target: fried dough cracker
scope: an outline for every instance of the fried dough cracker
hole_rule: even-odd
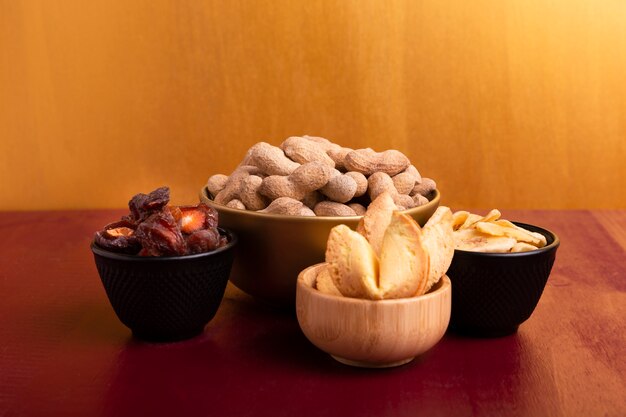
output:
[[[382,294],[378,287],[379,266],[377,257],[372,247],[364,236],[352,230],[347,225],[339,225],[332,228],[327,242],[326,259],[328,265],[328,272],[337,288],[344,296],[357,298],[376,299],[382,299]]]
[[[422,229],[422,243],[430,257],[427,281],[424,291],[425,294],[447,271],[452,261],[455,247],[455,242],[453,232],[453,216],[451,210],[447,207],[440,205]]]
[[[398,209],[391,196],[388,192],[382,192],[375,200],[370,203],[366,212],[360,221],[356,230],[368,240],[377,256],[380,256],[383,239],[384,234],[391,221],[392,213]]]
[[[343,296],[335,284],[328,270],[327,266],[320,270],[316,279],[316,289],[321,292],[326,294],[338,296]]]
[[[379,287],[384,299],[410,297],[424,293],[428,282],[429,262],[429,255],[423,243],[422,232],[418,224],[410,216],[398,212],[394,212],[390,223],[385,232],[381,250]]]
[[[359,224],[356,232],[344,225],[337,226],[332,229],[327,242],[326,256],[327,268],[321,271],[317,279],[317,288],[324,293],[356,298],[377,299],[389,299],[410,297],[424,294],[443,276],[449,267],[454,252],[453,219],[450,209],[442,206],[438,208],[422,230],[419,225],[412,217],[399,212],[389,193],[382,193],[370,206]],[[476,215],[478,220],[483,218]]]

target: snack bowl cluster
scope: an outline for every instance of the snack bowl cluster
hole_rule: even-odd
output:
[[[112,252],[99,246],[94,242],[91,246],[97,269],[109,300],[116,314],[122,323],[132,330],[134,336],[143,340],[165,342],[187,339],[202,333],[206,325],[214,316],[222,300],[233,262],[237,238],[232,232],[219,228],[220,235],[227,237],[228,241],[226,245],[209,252],[179,256],[146,257]]]
[[[496,337],[515,333],[520,325],[530,317],[538,303],[546,284],[556,257],[556,252],[560,242],[556,234],[544,228],[517,222],[512,223],[532,232],[541,233],[547,240],[546,246],[527,252],[509,253],[491,253],[456,250],[450,267],[447,273],[452,283],[452,296],[454,300],[450,324],[451,330],[473,336]]]
[[[295,299],[296,281],[299,273],[307,267],[323,261],[328,237],[331,229],[341,223],[355,229],[362,216],[314,216],[293,216],[262,213],[231,208],[215,203],[205,186],[200,192],[200,201],[215,208],[219,212],[220,225],[236,233],[239,238],[236,258],[230,280],[237,287],[248,294],[277,306],[292,307]],[[414,218],[420,225],[424,225],[438,207],[440,199],[440,192],[436,189],[428,203],[403,212]]]
[[[372,300],[341,297],[325,294],[314,288],[319,271],[326,266],[322,263],[307,268],[300,273],[297,280],[296,309],[298,321],[305,336],[316,346],[344,364],[365,367],[390,367],[405,364],[434,346],[443,336],[448,326],[451,309],[451,284],[447,276],[443,276],[428,293],[415,297],[386,300]]]

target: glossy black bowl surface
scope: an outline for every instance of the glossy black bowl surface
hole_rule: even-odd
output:
[[[228,236],[228,244],[211,252],[183,256],[161,257],[145,257],[115,253],[104,249],[93,243],[91,247],[100,277],[113,309],[122,323],[132,330],[134,336],[143,340],[164,342],[187,339],[202,333],[206,324],[213,318],[222,300],[231,269],[237,237],[231,232],[220,228],[220,234]]]
[[[558,236],[547,229],[523,223],[513,222],[519,226],[545,236],[547,240],[546,246],[533,251],[516,253],[485,253],[456,250],[450,267],[447,273],[452,283],[452,308],[450,329],[456,332],[472,336],[495,337],[515,333],[520,325],[529,318],[537,305],[542,294],[556,257],[556,252],[560,242]]]

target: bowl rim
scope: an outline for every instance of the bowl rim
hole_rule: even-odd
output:
[[[130,261],[143,262],[158,262],[182,260],[189,260],[211,256],[227,251],[234,247],[238,241],[237,235],[231,231],[221,227],[217,227],[221,234],[225,233],[229,240],[227,244],[211,251],[188,255],[166,256],[143,256],[119,253],[105,249],[96,244],[95,240],[92,240],[90,247],[93,253],[109,259]]]
[[[200,192],[200,198],[201,202],[209,201],[211,205],[226,213],[236,215],[244,215],[252,217],[256,217],[262,219],[270,219],[300,221],[313,222],[326,222],[330,220],[342,222],[349,221],[359,220],[364,216],[311,216],[289,215],[266,213],[260,213],[256,211],[231,208],[215,202],[211,196],[206,186],[203,186]],[[441,192],[436,188],[432,198],[428,203],[402,211],[401,212],[409,215],[422,210],[426,211],[431,208],[436,208],[440,203]]]
[[[355,304],[388,305],[394,305],[403,304],[425,300],[441,296],[447,291],[451,291],[452,284],[450,279],[445,273],[435,285],[441,283],[440,287],[419,296],[391,299],[374,300],[357,298],[342,296],[341,297],[334,295],[323,293],[304,282],[304,275],[307,271],[320,268],[327,263],[323,262],[308,267],[299,273],[297,280],[297,287],[301,287],[310,294],[315,297],[322,297],[322,299],[337,301]]]
[[[523,228],[529,227],[535,231],[543,235],[554,240],[550,243],[543,247],[524,252],[483,252],[455,249],[455,255],[457,254],[465,256],[474,256],[486,258],[492,257],[495,258],[513,258],[533,256],[550,251],[557,248],[560,244],[560,240],[557,234],[546,228],[527,223],[516,221],[510,221],[514,224]]]

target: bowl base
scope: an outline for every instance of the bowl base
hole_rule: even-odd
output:
[[[386,368],[400,366],[408,363],[412,361],[414,357],[409,358],[398,361],[386,363],[372,363],[357,361],[352,360],[333,355],[329,355],[339,362],[346,365],[350,366],[368,368]]]
[[[455,333],[464,336],[484,338],[494,338],[508,336],[514,334],[518,331],[519,325],[508,327],[491,329],[493,328],[486,328],[470,327],[462,326],[458,327],[451,325],[450,330]]]
[[[133,337],[140,340],[148,342],[166,343],[171,342],[176,342],[185,340],[190,339],[199,335],[204,332],[204,325],[202,328],[191,331],[176,334],[172,335],[166,335],[151,333],[145,333],[140,331],[132,330]]]

